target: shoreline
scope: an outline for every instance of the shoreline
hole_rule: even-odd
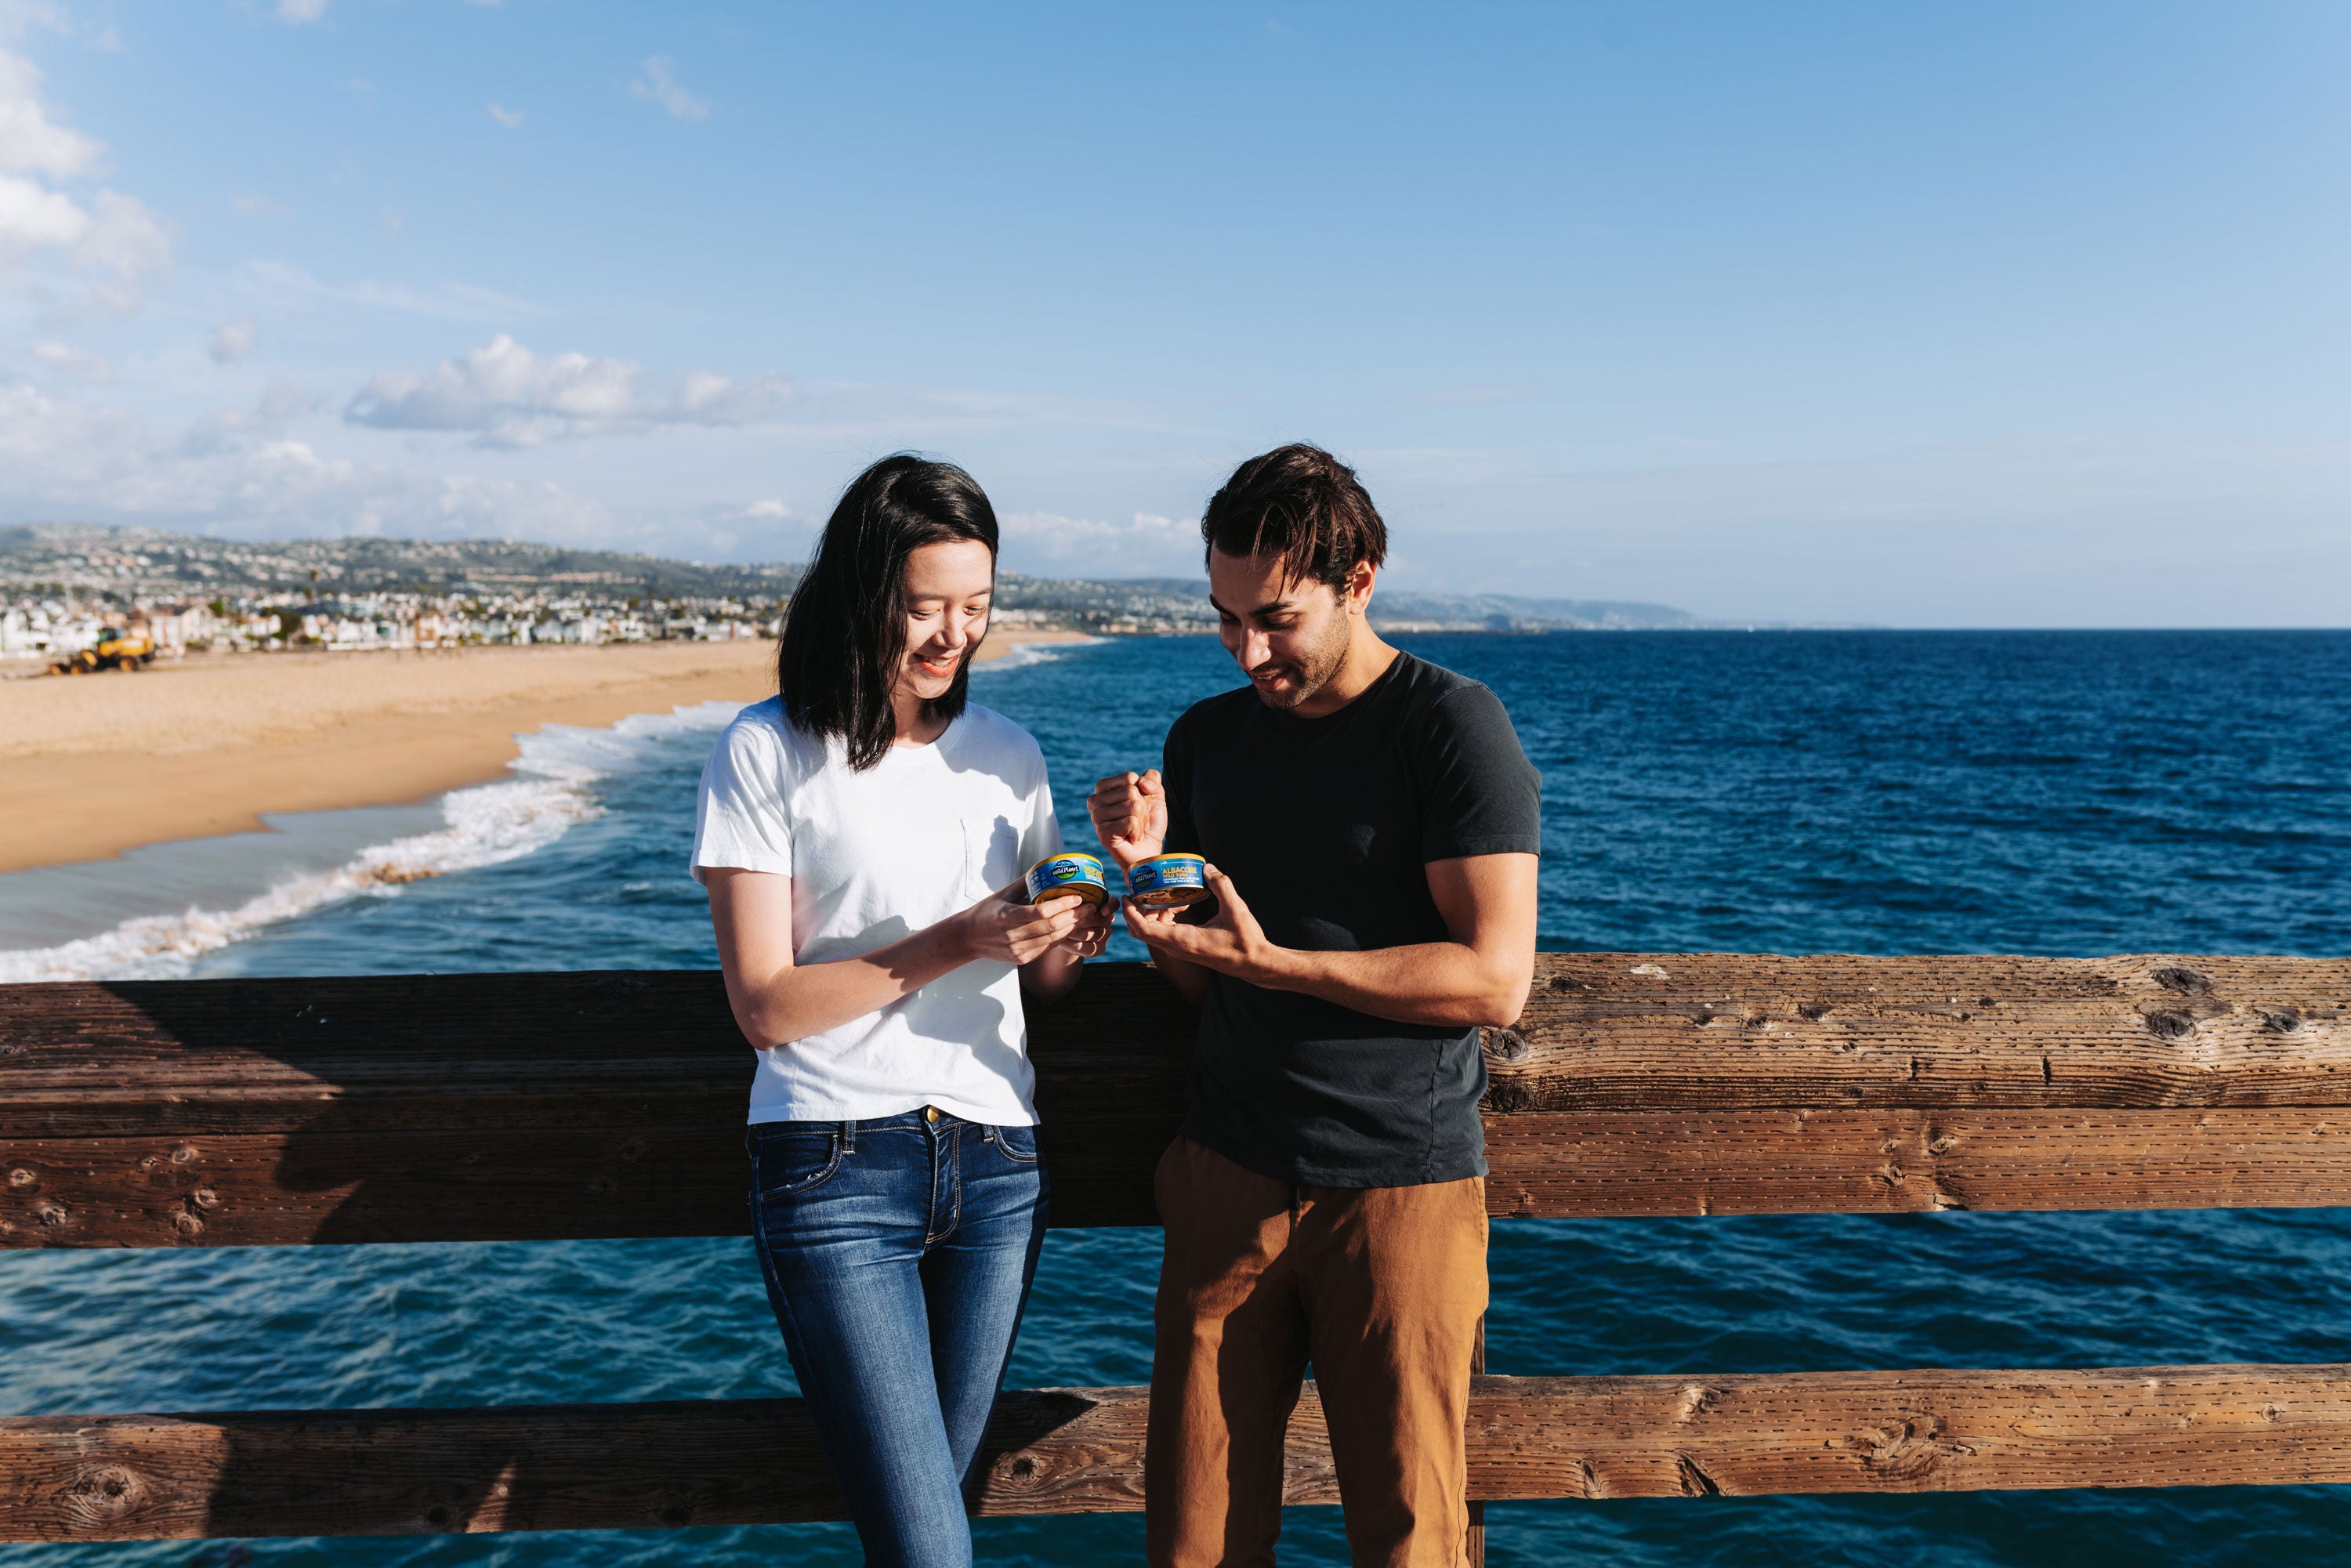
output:
[[[630,716],[712,701],[756,702],[774,693],[773,642],[470,648],[414,653],[298,653],[204,657],[140,672],[0,682],[0,873],[111,858],[149,844],[268,830],[262,815],[410,803],[503,779],[520,750],[516,737],[552,725],[602,727]],[[1089,641],[1083,633],[1027,627],[992,632],[977,660],[994,663],[1022,644]]]

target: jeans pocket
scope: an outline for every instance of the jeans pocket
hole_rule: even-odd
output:
[[[755,1129],[754,1190],[762,1200],[796,1197],[821,1185],[838,1171],[843,1158],[841,1135],[836,1128],[801,1124],[779,1123]]]
[[[1035,1128],[1024,1126],[998,1126],[991,1129],[991,1142],[1004,1158],[1015,1164],[1027,1166],[1036,1164],[1039,1156]]]

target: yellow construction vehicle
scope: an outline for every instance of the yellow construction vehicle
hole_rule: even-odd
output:
[[[156,653],[152,641],[145,636],[133,636],[113,627],[101,630],[96,646],[52,662],[48,669],[51,674],[77,674],[110,670],[135,672],[152,662]]]

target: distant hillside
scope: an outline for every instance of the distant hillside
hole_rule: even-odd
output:
[[[1472,630],[1692,630],[1718,624],[1669,606],[1645,602],[1541,599],[1495,595],[1449,595],[1410,592],[1384,588],[1374,596],[1373,619],[1379,625]],[[1213,624],[1215,617],[1204,579],[1042,580],[1006,573],[1002,596],[1006,607],[1071,612],[1116,612]]]
[[[588,591],[610,597],[774,599],[787,594],[800,572],[797,566],[712,566],[651,556],[493,540],[438,541],[375,538],[257,542],[222,539],[152,529],[87,525],[37,525],[0,528],[0,588],[22,591],[63,589],[85,595],[110,591],[124,599],[311,591],[345,594],[375,591],[560,593]]]
[[[712,565],[644,555],[495,540],[439,541],[374,538],[256,542],[232,540],[152,529],[77,524],[0,527],[0,592],[112,596],[122,601],[294,593],[343,596],[371,592],[538,594],[552,597],[776,600],[788,596],[802,573],[799,564]],[[1374,622],[1386,627],[1466,631],[1691,630],[1724,626],[1668,606],[1642,602],[1421,593],[1383,588],[1374,600]],[[1197,578],[1107,580],[1040,578],[1007,571],[999,576],[998,605],[1106,631],[1206,631],[1216,624],[1205,581]]]

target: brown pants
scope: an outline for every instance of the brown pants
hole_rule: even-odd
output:
[[[1145,1469],[1148,1557],[1157,1568],[1261,1568],[1273,1563],[1283,1490],[1283,1436],[1311,1357],[1326,1414],[1353,1563],[1386,1568],[1458,1568],[1465,1562],[1468,1524],[1464,1431],[1475,1333],[1487,1304],[1484,1180],[1364,1189],[1290,1185],[1255,1174],[1184,1137],[1159,1162],[1155,1186],[1166,1239],[1158,1292]]]

